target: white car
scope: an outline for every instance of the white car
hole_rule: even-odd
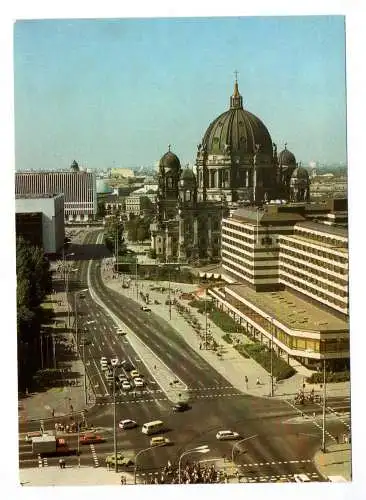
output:
[[[121,420],[118,425],[120,429],[129,429],[137,427],[137,423],[134,421],[130,419],[124,419],[126,420]]]
[[[141,306],[141,310],[146,312],[150,312],[151,310],[152,309],[146,306]]]
[[[128,381],[128,380],[124,374],[119,374],[118,377],[118,379],[121,384],[125,381],[129,382]]]
[[[122,382],[122,388],[124,391],[129,390],[132,388],[131,383],[126,380]]]
[[[240,437],[239,433],[229,430],[223,430],[218,432],[217,431],[216,438],[218,440],[234,440],[239,438]]]
[[[118,357],[115,357],[111,359],[111,365],[113,366],[117,366],[119,364],[119,360]]]
[[[120,328],[118,328],[116,332],[118,336],[119,335],[127,335],[127,332]]]
[[[296,482],[301,483],[305,482],[309,482],[312,480],[306,474],[300,473],[302,474],[294,474],[294,478]]]
[[[144,380],[143,382],[142,378],[134,378],[134,383],[135,387],[143,387],[144,385]]]

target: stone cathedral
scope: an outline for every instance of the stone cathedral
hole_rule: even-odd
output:
[[[286,148],[278,154],[267,128],[260,119],[243,107],[243,99],[239,92],[237,79],[235,80],[233,93],[230,99],[230,108],[211,122],[197,148],[196,165],[196,174],[189,168],[182,169],[179,159],[170,149],[162,157],[159,163],[157,209],[155,221],[151,226],[152,247],[160,260],[167,262],[185,262],[200,264],[220,261],[221,235],[221,219],[228,216],[230,208],[234,208],[243,203],[260,205],[270,200],[278,199],[296,202],[310,201],[310,182],[307,170],[296,164],[295,156]]]

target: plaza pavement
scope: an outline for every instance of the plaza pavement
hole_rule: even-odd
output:
[[[183,317],[173,305],[171,309],[171,320],[168,307],[165,302],[168,298],[168,291],[163,293],[150,289],[152,282],[139,280],[138,285],[138,291],[142,291],[144,294],[149,293],[150,302],[149,306],[153,312],[170,323],[173,328],[182,335],[189,345],[193,348],[212,366],[236,388],[242,392],[256,396],[264,397],[270,395],[270,376],[267,371],[251,358],[245,358],[231,345],[222,338],[225,334],[217,325],[210,321],[210,333],[217,343],[223,346],[222,356],[218,357],[214,351],[210,350],[200,349],[201,340],[193,328]],[[274,388],[275,397],[287,398],[294,395],[302,386],[306,379],[312,372],[292,359],[291,363],[297,373],[289,378],[278,382]],[[108,287],[133,300],[137,301],[136,285],[132,279],[130,289],[122,288],[122,278],[113,279],[111,271],[104,267],[103,278]],[[196,309],[189,306],[187,301],[183,301],[178,298],[179,294],[174,291],[178,289],[187,292],[194,292],[200,288],[196,285],[177,283],[170,283],[171,293],[171,298],[177,297],[179,302],[189,309],[193,316],[197,317],[202,327],[204,327],[205,320],[204,316],[198,313]],[[329,396],[350,396],[350,382],[343,383],[327,383],[326,389]],[[305,384],[310,391],[313,387],[316,393],[322,393],[321,384]],[[233,334],[241,343],[252,342],[243,334]],[[169,289],[169,282],[159,282],[158,286]],[[245,375],[248,379],[248,385],[245,381]],[[159,305],[154,304],[154,300],[158,301]],[[260,385],[256,383],[259,378]]]

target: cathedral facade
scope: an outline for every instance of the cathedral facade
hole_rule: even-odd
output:
[[[310,183],[307,171],[296,163],[295,156],[286,148],[277,155],[277,146],[273,143],[268,130],[261,120],[243,107],[243,99],[239,92],[237,80],[235,81],[233,94],[230,98],[230,108],[211,122],[197,148],[196,163],[196,174],[189,168],[182,169],[178,158],[171,150],[164,154],[159,163],[157,210],[156,218],[151,227],[152,247],[160,260],[179,262],[200,263],[220,260],[221,236],[221,220],[228,215],[230,209],[243,203],[260,205],[271,200],[310,201]]]

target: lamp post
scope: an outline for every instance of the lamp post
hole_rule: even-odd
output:
[[[141,450],[136,454],[134,460],[135,464],[134,471],[134,484],[136,485],[137,467],[137,459],[139,456],[140,455],[154,448],[156,448],[160,446],[163,446],[163,444],[152,447],[153,446],[151,446]]]
[[[178,466],[178,474],[179,484],[181,484],[181,461],[183,457],[189,454],[198,453],[207,453],[211,450],[208,447],[208,445],[204,445],[186,451],[182,453],[179,459]]]
[[[136,255],[135,268],[135,279],[136,293],[136,297],[137,301],[139,300],[138,295],[138,258]]]
[[[86,406],[88,404],[87,391],[87,381],[86,368],[85,349],[85,337],[84,337],[82,345],[83,349],[83,356],[84,376],[84,392],[85,402]],[[92,320],[87,322],[84,324],[88,325],[92,324],[96,322],[95,320]],[[86,328],[85,331],[87,332]]]
[[[114,439],[114,452],[115,470],[116,474],[118,472],[117,455],[117,436],[116,415],[116,391],[115,378],[115,374],[116,364],[114,359],[112,359],[111,362],[112,366],[113,380],[113,417],[114,431],[113,435]]]
[[[248,440],[252,439],[258,436],[259,435],[253,435],[242,439],[234,444],[232,448],[232,463],[234,463],[234,452],[236,447],[243,442],[247,441]]]
[[[270,360],[270,376],[271,380],[270,391],[270,396],[273,397],[274,395],[273,373],[273,318],[269,317],[271,318],[267,318],[270,320],[271,327],[271,341]]]
[[[326,416],[326,362],[324,357],[323,362],[323,395],[322,416],[322,452],[326,454],[325,436]]]
[[[69,253],[65,255],[64,250],[63,253],[63,270],[64,274],[65,290],[65,296],[67,307],[68,326],[70,326],[70,309],[68,300],[69,282],[69,273],[70,271],[68,266],[66,266],[67,261],[67,257],[76,255],[74,254],[76,253]],[[65,261],[66,258],[66,263]]]
[[[86,289],[75,291],[74,294],[74,304],[75,324],[75,336],[77,351],[79,348],[78,329],[78,325],[77,306],[77,295],[81,293],[89,291],[88,290],[88,288],[84,288]]]

